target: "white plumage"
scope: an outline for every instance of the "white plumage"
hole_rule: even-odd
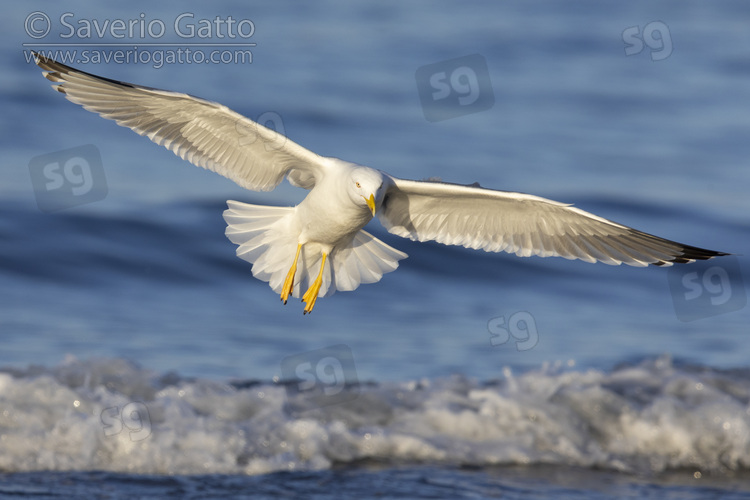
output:
[[[224,218],[228,225],[226,235],[234,243],[238,245],[237,256],[254,264],[252,270],[255,277],[268,283],[275,292],[281,293],[285,277],[294,258],[298,240],[299,229],[294,222],[294,212],[296,208],[260,206],[233,201],[228,201],[229,209],[224,212]],[[351,236],[351,242],[342,241],[330,255],[331,264],[325,268],[320,296],[332,295],[336,291],[350,291],[362,284],[378,282],[383,275],[396,269],[399,260],[408,256],[404,253],[394,249],[362,229]],[[294,281],[293,296],[299,297],[299,291],[308,289],[320,267],[322,246],[309,242],[304,247],[299,259],[300,265]]]
[[[440,182],[403,180],[374,169],[315,154],[274,131],[252,121],[222,105],[185,94],[144,87],[99,77],[37,55],[37,62],[44,74],[70,101],[145,136],[192,163],[218,173],[251,190],[272,190],[286,177],[291,184],[311,191],[297,207],[267,207],[231,201],[224,215],[229,240],[238,245],[237,256],[252,263],[253,276],[268,283],[285,301],[290,296],[298,297],[304,289],[305,312],[311,311],[318,296],[356,289],[360,284],[378,282],[384,274],[395,270],[406,255],[375,238],[361,228],[375,215],[391,233],[419,241],[432,241],[495,252],[504,251],[523,256],[554,256],[615,265],[668,265],[703,260],[726,254],[673,242],[616,223],[562,203],[531,195]]]

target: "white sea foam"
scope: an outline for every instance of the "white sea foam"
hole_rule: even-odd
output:
[[[637,472],[657,472],[677,468],[711,471],[750,469],[750,373],[674,365],[669,358],[661,358],[609,371],[573,371],[555,364],[515,376],[506,369],[504,380],[480,382],[458,376],[441,379],[363,385],[347,388],[356,399],[326,407],[320,394],[302,393],[288,396],[284,383],[224,383],[156,374],[119,359],[69,360],[54,368],[35,367],[0,372],[0,471],[65,470],[104,470],[138,473],[234,473],[259,474],[282,470],[321,470],[335,463],[374,460],[385,463],[424,462],[483,466],[497,464],[559,464]]]

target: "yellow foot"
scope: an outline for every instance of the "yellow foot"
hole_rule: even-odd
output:
[[[289,297],[293,291],[293,286],[297,265],[298,260],[302,246],[301,244],[298,244],[295,257],[292,265],[286,277],[282,290],[280,297],[284,304],[286,304]]]
[[[320,270],[318,275],[312,284],[303,296],[302,301],[306,303],[303,313],[304,314],[310,313],[313,309],[319,293],[322,283],[323,272],[327,256],[327,253],[322,253],[322,260]]]

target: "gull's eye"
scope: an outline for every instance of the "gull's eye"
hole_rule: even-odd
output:
[[[361,186],[359,182],[357,182],[355,183],[357,188],[361,188]]]

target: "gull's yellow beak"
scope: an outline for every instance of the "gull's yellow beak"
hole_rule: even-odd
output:
[[[376,210],[376,204],[374,196],[374,194],[371,194],[369,198],[366,199],[367,206],[368,206],[371,211],[373,216],[375,216]]]

